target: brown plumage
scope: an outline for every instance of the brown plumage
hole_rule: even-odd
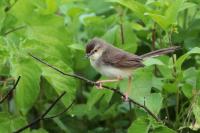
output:
[[[107,65],[109,65],[120,68],[135,68],[142,67],[145,65],[142,63],[144,58],[159,56],[165,54],[171,53],[180,48],[179,46],[169,47],[171,48],[166,48],[154,51],[138,56],[131,53],[129,53],[113,46],[114,45],[109,44],[103,40],[102,40],[98,38],[95,38],[91,40],[86,47],[86,53],[89,54],[89,53],[93,54],[95,51],[94,52],[95,45],[99,44],[100,46],[98,47],[106,47],[102,55],[103,58],[99,58]],[[97,47],[96,52],[98,49]]]
[[[142,67],[144,66],[142,62],[142,58],[136,55],[132,54],[129,53],[121,50],[117,48],[110,46],[103,52],[104,59],[103,57],[102,61],[109,65],[120,68],[133,68]],[[110,54],[111,53],[113,54]]]
[[[143,61],[144,58],[153,57],[169,53],[171,53],[180,48],[178,46],[167,48],[162,49],[147,53],[140,56],[129,53],[113,46],[109,44],[103,40],[102,39],[94,38],[87,44],[86,49],[86,54],[89,59],[90,57],[90,62],[93,67],[101,74],[111,78],[113,78],[109,80],[105,80],[97,81],[99,89],[100,88],[102,88],[102,83],[109,82],[116,82],[124,78],[128,77],[128,88],[126,93],[125,94],[125,100],[128,100],[128,93],[130,93],[131,85],[131,79],[133,70],[144,66]]]

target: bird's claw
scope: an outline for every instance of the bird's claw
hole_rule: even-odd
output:
[[[98,81],[97,80],[96,85],[97,89],[103,89],[102,84],[102,82]]]
[[[129,100],[129,98],[128,93],[125,93],[123,97],[122,95],[122,98],[124,102],[128,102]]]

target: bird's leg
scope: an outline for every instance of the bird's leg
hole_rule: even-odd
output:
[[[133,77],[129,76],[128,81],[128,88],[126,92],[125,91],[125,95],[124,100],[127,101],[128,101],[129,95],[131,92],[131,86],[132,78]]]
[[[98,84],[97,87],[98,89],[102,89],[102,85],[103,83],[112,82],[117,82],[123,79],[121,77],[117,77],[116,79],[102,80],[97,81],[96,83]]]

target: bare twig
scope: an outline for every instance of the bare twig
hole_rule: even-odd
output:
[[[152,50],[155,50],[155,46],[156,36],[156,23],[154,23],[154,26],[152,30]]]
[[[125,12],[121,9],[117,12],[119,12],[119,17],[120,23],[119,21],[120,25],[120,30],[121,42],[122,46],[125,42],[124,29],[123,19],[124,13]]]
[[[16,88],[20,80],[21,76],[19,76],[16,82],[11,90],[9,90],[9,92],[0,100],[0,104],[4,102],[8,97]]]
[[[20,26],[18,27],[17,27],[8,31],[4,33],[3,32],[3,36],[5,36],[13,32],[17,31],[26,27],[27,26]]]
[[[18,0],[15,0],[13,4],[7,7],[6,7],[4,11],[7,12],[16,4]]]
[[[50,67],[60,73],[64,75],[79,79],[84,81],[92,85],[97,85],[99,84],[95,82],[87,79],[81,76],[74,74],[69,74],[62,71],[55,67],[40,59],[36,57],[29,53],[29,55],[38,61]],[[157,121],[159,122],[161,121],[154,113],[149,110],[146,106],[139,103],[129,97],[128,96],[128,100],[132,103],[142,108]],[[103,85],[102,87],[109,90],[113,91],[113,92],[118,94],[123,97],[125,97],[125,95],[120,91],[116,89]]]
[[[69,110],[75,102],[75,100],[73,100],[71,104],[65,109],[61,112],[55,115],[48,117],[43,118],[45,119],[51,119],[59,116],[63,114]]]
[[[124,44],[125,43],[124,34],[124,27],[122,21],[120,24],[120,29],[121,39],[121,43]]]
[[[45,117],[52,109],[57,103],[66,93],[67,92],[63,92],[49,107],[43,114],[36,119],[30,123],[14,132],[15,133],[19,133],[32,126],[42,120],[44,120],[50,118],[54,118],[59,116],[65,112],[69,110],[74,102],[74,101],[62,112],[54,116],[45,118]]]

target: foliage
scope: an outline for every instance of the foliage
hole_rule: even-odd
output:
[[[24,132],[42,133],[51,132],[60,132],[81,133],[79,132],[100,133],[112,132],[119,133],[144,133],[151,132],[155,133],[194,132],[199,132],[200,124],[200,101],[199,97],[200,81],[200,15],[199,11],[200,3],[198,0],[103,0],[96,1],[92,0],[0,0],[0,92],[1,96],[5,95],[8,90],[12,88],[17,77],[21,75],[21,79],[15,91],[5,102],[0,105],[0,132],[7,133],[13,132],[22,127],[42,114],[56,96],[65,91],[68,93],[62,98],[62,103],[59,103],[49,114],[55,114],[67,107],[76,98],[76,103],[70,110],[63,115],[47,121],[42,121],[38,123]],[[85,77],[94,81],[105,78],[100,76],[90,65],[89,61],[84,58],[85,53],[84,48],[87,42],[94,37],[100,37],[120,48],[140,55],[156,49],[177,45],[183,48],[174,55],[151,58],[144,61],[145,67],[134,71],[133,78],[132,91],[130,97],[139,103],[146,106],[152,112],[160,118],[163,122],[157,122],[145,111],[132,104],[131,107],[127,102],[123,102],[120,96],[108,90],[96,90],[96,87],[74,78],[61,75],[54,70],[38,62],[28,55],[28,52],[42,59],[63,71],[67,73],[74,73]],[[127,86],[127,78],[118,84],[113,83],[107,85],[119,89],[124,93]]]

